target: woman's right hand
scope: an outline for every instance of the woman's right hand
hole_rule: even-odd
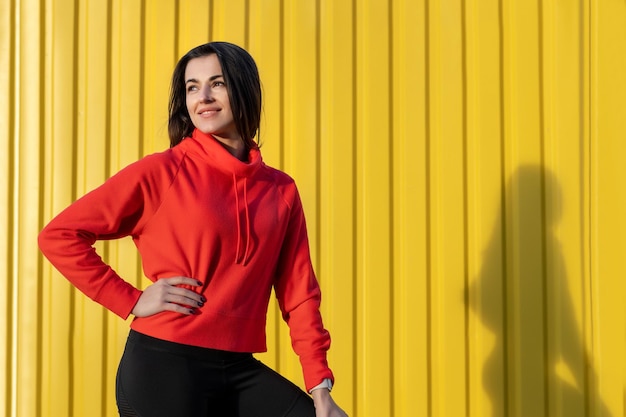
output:
[[[205,297],[191,290],[179,287],[177,285],[202,286],[202,283],[195,279],[187,277],[177,276],[178,277],[163,278],[148,286],[143,292],[131,313],[137,317],[147,317],[165,311],[172,311],[187,315],[195,314],[196,307],[202,307],[206,301]]]

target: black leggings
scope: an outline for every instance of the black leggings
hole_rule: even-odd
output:
[[[154,338],[131,330],[118,371],[116,385],[117,406],[121,417],[288,417],[315,417],[315,410],[311,398],[298,387],[254,358],[252,354],[221,351],[179,344]]]

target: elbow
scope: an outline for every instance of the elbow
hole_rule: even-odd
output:
[[[49,259],[54,252],[59,250],[58,246],[59,246],[61,234],[59,230],[52,227],[48,223],[39,233],[37,239],[37,243],[40,251]]]
[[[44,226],[44,229],[43,229],[39,232],[37,240],[38,246],[40,251],[45,255],[49,252],[50,247],[50,243],[52,239],[51,234],[48,228]]]

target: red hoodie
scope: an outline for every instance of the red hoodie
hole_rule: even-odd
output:
[[[140,290],[124,280],[108,265],[103,262],[93,247],[94,241],[131,236],[141,255],[144,273],[151,281],[176,276],[186,276],[201,280],[203,287],[185,287],[200,292],[208,299],[196,316],[166,311],[149,317],[134,319],[130,327],[141,333],[177,343],[237,352],[262,352],[266,350],[265,326],[269,297],[273,286],[285,321],[289,324],[293,348],[299,356],[307,390],[333,375],[327,365],[326,352],[330,345],[330,336],[323,326],[319,309],[321,294],[311,263],[304,214],[295,182],[286,174],[264,164],[258,149],[251,149],[247,164],[230,155],[213,137],[196,130],[192,136],[171,149],[144,158],[120,171],[101,186],[82,197],[54,218],[39,234],[39,246],[46,257],[75,286],[92,299],[123,318],[128,317],[141,294]]]

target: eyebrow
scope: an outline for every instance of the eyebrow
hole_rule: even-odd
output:
[[[218,75],[214,75],[209,78],[209,81],[212,81],[218,78],[224,78],[222,74],[216,74]],[[197,79],[193,78],[192,78],[185,81],[185,84],[187,84],[191,82],[199,82]]]

